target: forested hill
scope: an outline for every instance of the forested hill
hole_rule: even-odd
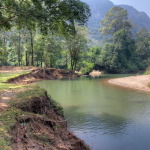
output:
[[[99,35],[98,30],[100,27],[100,22],[104,17],[108,11],[110,9],[115,6],[111,1],[107,0],[82,0],[82,1],[87,3],[90,6],[92,14],[91,18],[89,20],[88,24],[89,28],[92,32],[91,34],[92,38],[97,39],[101,38],[100,37],[100,33]],[[121,7],[127,10],[128,12],[128,16],[134,26],[134,29],[132,30],[136,31],[140,28],[142,27],[146,28],[150,30],[150,20],[149,16],[145,13],[137,10],[133,7],[126,5],[118,5]]]
[[[133,22],[133,26],[134,24],[137,29],[138,29],[142,27],[146,28],[150,30],[150,19],[148,15],[144,12],[140,12],[135,9],[134,7],[126,5],[121,5],[119,6],[127,10],[128,11],[129,19]]]

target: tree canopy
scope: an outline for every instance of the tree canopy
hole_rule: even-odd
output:
[[[131,25],[128,19],[128,15],[126,10],[120,7],[114,7],[108,11],[105,17],[101,22],[102,28],[100,30],[103,36],[104,35],[112,35],[121,29],[125,29],[127,30],[131,29]]]
[[[0,3],[0,20],[1,18],[0,26],[3,27],[9,28],[12,26],[17,24],[21,27],[28,26],[28,29],[30,25],[35,27],[35,25],[39,26],[44,31],[48,29],[58,31],[61,29],[67,29],[65,30],[73,29],[73,26],[74,22],[84,25],[88,19],[90,15],[90,10],[87,4],[82,2],[79,0],[12,0],[1,0]]]
[[[93,47],[90,42],[88,35],[88,28],[85,27],[87,21],[90,16],[90,10],[87,4],[84,3],[79,0],[7,0],[0,0],[0,61],[0,65],[9,65],[30,66],[28,65],[36,66],[69,69],[74,71],[79,70],[85,74],[93,69],[103,69],[108,72],[118,73],[133,72],[145,69],[150,63],[150,32],[145,29],[141,29],[135,34],[132,29],[132,26],[129,20],[127,11],[119,7],[115,7],[110,9],[102,21],[100,31],[103,36],[103,40],[99,38],[99,46]]]
[[[109,38],[109,44],[105,44],[107,45],[103,48],[101,58],[101,63],[108,71],[113,72],[126,72],[126,70],[128,70],[132,71],[137,69],[134,63],[136,63],[134,58],[135,56],[135,44],[131,31],[132,26],[128,19],[128,16],[127,11],[120,7],[113,7],[113,8],[109,10],[104,19],[101,23],[103,25],[101,29],[100,30],[103,35],[106,35],[106,38]]]

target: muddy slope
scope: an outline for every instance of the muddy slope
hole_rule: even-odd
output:
[[[22,149],[31,150],[89,150],[89,148],[86,144],[67,129],[67,123],[62,114],[61,107],[54,102],[48,97],[46,92],[44,92],[44,94],[39,97],[34,96],[28,99],[24,98],[25,99],[18,99],[10,106],[22,111],[19,115],[15,116],[16,122],[11,128],[13,129],[9,132],[11,132],[13,144],[12,149],[17,150],[24,150]]]
[[[70,71],[68,71],[61,69],[45,68],[47,69],[39,68],[38,69],[32,70],[30,73],[18,76],[18,77],[8,80],[8,83],[21,83],[26,84],[30,83],[35,82],[38,80],[42,80],[44,79],[48,80],[61,79],[71,78],[75,78],[79,77],[78,75]]]

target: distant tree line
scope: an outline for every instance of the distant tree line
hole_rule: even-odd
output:
[[[98,32],[103,36],[103,41],[101,46],[96,47],[89,45],[90,42],[88,38],[88,29],[84,26],[90,16],[90,10],[88,5],[78,0],[24,0],[16,0],[12,1],[6,0],[0,3],[0,66],[7,65],[16,66],[28,66],[49,67],[75,70],[79,70],[85,74],[93,69],[99,69],[114,73],[134,72],[146,69],[150,63],[150,32],[146,29],[140,29],[136,34],[132,32],[133,28],[128,18],[127,11],[119,7],[115,7],[109,10],[105,17],[101,23],[102,28]]]
[[[78,56],[80,49],[84,47],[83,43],[86,42],[82,34],[83,30],[77,30],[78,26],[83,26],[87,21],[90,15],[90,10],[87,4],[84,3],[79,0],[15,0],[11,1],[9,0],[5,0],[0,2],[0,65],[11,65],[26,66],[33,65],[31,66],[52,67],[62,67],[67,66],[69,61],[71,65],[72,70],[74,70],[76,66],[78,60]]]
[[[102,68],[108,72],[116,73],[135,72],[139,71],[140,70],[145,70],[150,64],[150,31],[144,28],[142,28],[135,34],[133,34],[132,30],[133,28],[128,18],[128,16],[127,11],[120,7],[113,7],[113,8],[109,10],[102,22],[101,21],[102,28],[100,28],[100,33],[102,34],[104,41],[104,45],[105,46],[99,47],[99,55],[98,55],[96,60],[95,65],[97,68]]]

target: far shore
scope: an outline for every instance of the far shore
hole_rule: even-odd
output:
[[[108,80],[108,83],[119,86],[129,88],[138,90],[143,91],[150,92],[150,87],[147,85],[150,84],[150,75],[138,75],[136,76],[125,77],[121,78],[113,79]]]

